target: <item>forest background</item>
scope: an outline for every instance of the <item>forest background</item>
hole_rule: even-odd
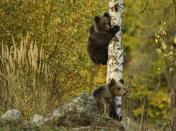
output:
[[[0,68],[0,114],[11,108],[15,108],[20,109],[27,118],[37,112],[41,114],[45,115],[60,105],[83,92],[91,93],[95,87],[105,82],[106,78],[106,66],[95,66],[90,60],[88,56],[86,47],[89,29],[95,15],[101,15],[108,10],[108,0],[17,0],[2,0],[0,3]],[[125,59],[124,76],[125,83],[128,89],[128,94],[124,99],[123,104],[123,108],[125,115],[138,121],[144,116],[146,123],[155,127],[162,127],[170,120],[170,103],[171,105],[170,94],[172,89],[172,85],[176,85],[175,80],[171,78],[176,70],[176,0],[124,0],[123,35],[123,42]]]

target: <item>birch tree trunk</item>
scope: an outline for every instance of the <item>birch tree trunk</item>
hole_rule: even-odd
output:
[[[108,51],[108,55],[107,72],[107,84],[112,78],[116,80],[116,82],[123,78],[123,54],[122,39],[122,35],[121,28],[122,24],[123,8],[123,0],[110,0],[109,3],[109,11],[111,18],[111,23],[114,27],[114,25],[118,25],[120,27],[120,31],[118,31],[116,35],[112,40],[109,45]],[[121,110],[121,105],[122,97],[120,96],[116,96],[115,99],[115,111],[118,118],[121,118],[122,115]]]

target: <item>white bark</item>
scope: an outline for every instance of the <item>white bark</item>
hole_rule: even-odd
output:
[[[116,82],[123,78],[123,54],[122,39],[122,35],[121,28],[122,24],[123,8],[123,0],[110,0],[109,3],[109,12],[111,16],[111,22],[113,26],[116,25],[118,25],[120,27],[120,31],[118,31],[116,35],[112,40],[109,45],[108,51],[108,55],[107,72],[107,84],[112,78],[116,80]],[[116,113],[117,115],[121,115],[121,106],[120,108],[121,102],[121,96],[117,96],[115,99]]]

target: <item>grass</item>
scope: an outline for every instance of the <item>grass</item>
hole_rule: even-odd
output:
[[[50,78],[50,71],[49,67],[45,61],[44,63],[44,52],[42,48],[38,48],[36,43],[28,40],[28,35],[27,37],[23,39],[20,43],[16,43],[13,39],[13,41],[10,47],[2,42],[1,46],[0,59],[0,91],[4,93],[0,93],[0,98],[2,101],[1,106],[4,107],[0,109],[0,112],[7,110],[9,108],[16,108],[21,110],[24,114],[25,115],[30,115],[34,110],[36,111],[43,112],[42,107],[47,108],[47,106],[46,102],[48,98],[49,94],[48,89],[45,87],[49,86]]]

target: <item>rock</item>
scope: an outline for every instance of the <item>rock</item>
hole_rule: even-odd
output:
[[[94,115],[92,114],[97,114],[98,112],[98,110],[95,99],[94,100],[93,96],[89,96],[88,94],[81,94],[80,96],[72,99],[71,102],[65,104],[57,109],[53,111],[53,116],[51,117],[61,117],[65,115],[65,113],[69,112],[84,113],[90,114]]]
[[[5,122],[3,123],[10,122],[16,124],[18,124],[21,120],[22,115],[20,111],[16,109],[11,109],[13,110],[8,110],[6,113],[1,116],[1,121]]]
[[[32,120],[32,124],[34,124],[38,127],[42,127],[43,124],[44,126],[45,121],[44,117],[38,114],[35,114]]]
[[[69,103],[67,103],[53,111],[52,119],[50,120],[54,121],[52,123],[53,125],[57,125],[58,127],[63,126],[71,129],[76,128],[74,129],[79,129],[79,127],[89,127],[93,130],[98,128],[99,129],[111,129],[114,131],[123,131],[124,129],[123,125],[122,123],[111,118],[102,118],[99,114],[99,113],[96,101],[95,101],[94,97],[87,94],[81,94],[81,95],[77,97],[72,99]]]
[[[101,116],[100,116],[96,101],[92,95],[85,94],[81,94],[80,96],[73,98],[70,102],[66,103],[55,110],[51,113],[45,118],[41,115],[37,114],[33,117],[31,121],[25,121],[25,119],[22,123],[21,118],[21,113],[17,110],[11,110],[7,111],[4,115],[3,114],[0,120],[0,126],[1,124],[1,120],[7,121],[11,121],[17,123],[21,121],[22,125],[22,129],[29,131],[36,130],[44,130],[44,128],[49,129],[60,130],[65,131],[69,130],[76,131],[82,131],[86,130],[93,131],[95,130],[100,131],[102,130],[107,131],[124,131],[124,127],[122,123],[122,122],[117,121],[112,118],[105,118]],[[123,124],[126,125],[126,123]]]

